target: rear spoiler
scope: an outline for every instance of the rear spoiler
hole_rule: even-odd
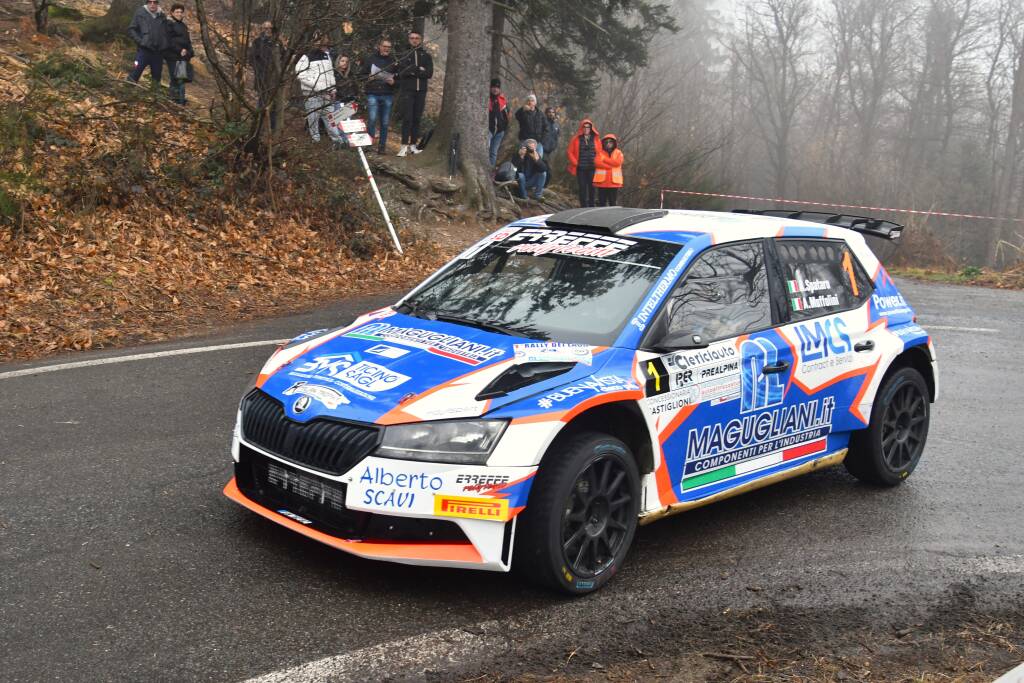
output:
[[[773,209],[758,210],[744,209],[734,209],[732,213],[749,214],[780,217],[838,226],[864,234],[890,240],[898,240],[905,226],[887,220],[852,215],[813,211],[796,211]]]

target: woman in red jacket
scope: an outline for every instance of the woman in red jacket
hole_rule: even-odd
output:
[[[606,134],[602,139],[601,149],[597,156],[593,184],[597,191],[597,206],[616,206],[618,188],[623,186],[622,166],[624,159],[622,152],[618,148],[617,137],[613,134]]]
[[[598,135],[590,119],[582,119],[577,134],[571,138],[567,148],[568,163],[568,170],[570,174],[577,176],[580,207],[590,207],[595,206],[595,188],[593,182],[593,178],[596,168],[596,160],[600,150]]]

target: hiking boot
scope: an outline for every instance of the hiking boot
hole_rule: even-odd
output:
[[[409,151],[409,146],[407,145],[402,145],[399,151],[396,156],[401,157],[405,157]]]
[[[415,155],[423,152],[424,150],[418,148],[416,144],[412,144],[409,149],[410,152]]]

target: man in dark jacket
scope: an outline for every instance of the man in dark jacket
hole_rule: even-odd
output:
[[[537,107],[537,96],[531,93],[527,98],[525,104],[516,111],[515,116],[519,125],[518,139],[521,143],[528,139],[540,140],[544,134],[545,119],[543,114]],[[544,156],[545,150],[542,144],[538,142],[537,147],[540,156]]]
[[[528,190],[534,190],[534,199],[541,200],[549,168],[539,153],[537,140],[527,139],[520,144],[517,153],[513,155],[512,162],[516,169],[516,176],[518,181],[520,198],[528,198]]]
[[[489,154],[490,166],[495,166],[499,149],[509,122],[509,115],[506,97],[502,94],[500,78],[491,79],[488,107]]]
[[[137,46],[137,53],[133,68],[128,77],[132,82],[137,82],[146,68],[150,69],[153,87],[158,87],[161,80],[163,60],[163,52],[167,47],[167,41],[165,17],[160,9],[159,0],[147,0],[146,4],[137,9],[128,30],[130,36]]]
[[[185,91],[185,80],[176,77],[176,66],[178,62],[188,62],[194,55],[193,48],[188,29],[183,20],[185,11],[184,5],[177,3],[171,6],[171,17],[166,26],[168,47],[163,54],[168,66],[170,82],[169,93],[172,100],[181,105],[186,104]]]
[[[380,123],[380,132],[378,140],[378,153],[385,154],[388,128],[393,102],[398,66],[391,52],[392,42],[384,37],[378,44],[377,50],[365,59],[360,74],[366,78],[365,90],[367,103],[367,126],[369,135],[374,137],[378,120]]]
[[[433,75],[432,57],[422,46],[422,35],[413,29],[408,35],[410,50],[398,63],[398,72],[401,91],[403,95],[402,146],[397,156],[404,156],[409,152],[416,154],[422,151],[415,144],[419,139],[419,125],[425,106],[428,81]]]
[[[544,130],[541,139],[545,155],[549,158],[555,153],[559,142],[560,130],[557,113],[553,107],[546,107],[545,114]]]
[[[263,109],[269,105],[270,110],[269,114],[271,130],[277,130],[278,104],[275,96],[277,91],[281,86],[281,71],[286,59],[285,50],[277,36],[276,28],[270,20],[261,23],[261,33],[253,42],[249,50],[249,59],[254,71],[254,83],[258,98],[258,108]]]

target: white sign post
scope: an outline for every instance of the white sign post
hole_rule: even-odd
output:
[[[396,233],[362,148],[371,145],[373,140],[366,132],[366,126],[364,121],[359,119],[347,119],[339,122],[341,130],[346,134],[350,146],[356,147],[358,153],[364,169],[382,213],[398,253],[403,256],[403,251]]]

